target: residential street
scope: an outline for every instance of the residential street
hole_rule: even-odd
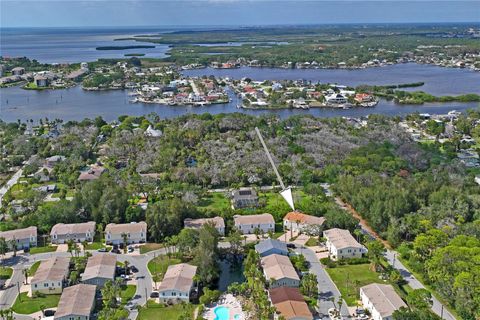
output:
[[[0,208],[2,208],[2,201],[4,196],[11,187],[16,184],[18,180],[22,175],[23,171],[23,167],[17,171],[5,184],[5,185],[0,188]]]
[[[396,252],[391,250],[387,250],[385,257],[390,265],[394,266],[395,269],[399,270],[402,276],[408,283],[413,289],[424,289],[425,287],[420,281],[415,278],[413,274],[411,274],[405,266],[396,258],[399,254]],[[442,319],[450,320],[454,320],[456,319],[442,304],[439,300],[432,295],[433,306],[432,307],[432,311],[438,315],[442,317]],[[441,313],[443,309],[443,314]]]
[[[319,294],[318,303],[318,308],[321,319],[325,319],[326,320],[330,319],[328,315],[328,309],[335,307],[333,303],[330,299],[333,297],[335,301],[335,305],[338,307],[338,302],[340,295],[340,293],[328,274],[325,270],[325,268],[319,261],[314,251],[307,247],[298,247],[294,250],[303,255],[310,264],[310,272],[317,276]],[[343,303],[341,312],[343,317],[347,318],[349,315],[347,307],[345,301]]]

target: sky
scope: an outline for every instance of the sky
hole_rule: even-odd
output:
[[[295,1],[285,0],[94,0],[86,1],[64,0],[0,0],[0,27],[34,27],[141,26],[155,26],[236,25],[267,25],[368,23],[457,22],[480,22],[480,0],[470,1],[455,1],[439,0],[435,1],[419,0],[379,0],[375,1],[345,0],[328,1],[324,0],[299,0]]]

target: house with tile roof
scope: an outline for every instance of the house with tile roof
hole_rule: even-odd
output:
[[[308,306],[298,288],[284,287],[278,287],[269,290],[268,293],[269,298],[276,311],[273,319],[278,319],[282,317],[286,320],[313,320],[313,316]]]
[[[310,215],[295,211],[286,214],[283,220],[283,225],[285,229],[290,230],[296,232],[307,232],[311,227],[316,226],[322,226],[326,219],[322,217],[318,217]]]

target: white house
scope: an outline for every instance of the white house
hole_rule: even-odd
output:
[[[283,225],[285,229],[290,230],[296,232],[306,232],[311,231],[310,229],[316,226],[321,226],[325,222],[325,218],[309,215],[299,212],[289,212],[283,219]]]
[[[326,246],[329,252],[329,255],[332,260],[344,259],[349,258],[361,258],[367,252],[366,248],[355,240],[348,230],[334,228],[324,231],[323,234],[324,238],[326,238]]]
[[[408,307],[391,285],[373,283],[371,284],[360,288],[360,296],[363,306],[370,312],[372,320],[393,320],[392,316],[394,312],[402,307]]]
[[[193,288],[193,279],[196,273],[197,267],[184,263],[169,266],[165,274],[164,278],[159,287],[159,302],[164,303],[174,303],[189,302],[190,298],[190,294]]]
[[[85,284],[79,284],[66,288],[63,292],[59,301],[58,307],[53,318],[55,320],[90,320],[95,306],[96,286]]]
[[[236,215],[232,218],[234,218],[234,226],[243,234],[251,234],[255,233],[255,230],[257,229],[262,233],[274,232],[275,228],[275,223],[274,219],[272,215],[267,213],[263,214],[251,215]]]
[[[33,226],[28,228],[12,230],[0,232],[0,238],[4,238],[7,242],[8,249],[13,250],[12,240],[15,240],[15,245],[17,250],[20,250],[32,247],[33,246],[37,246],[37,227]]]
[[[30,282],[31,292],[32,294],[37,291],[44,294],[58,294],[62,292],[64,287],[67,283],[69,271],[70,257],[55,257],[45,261],[42,261]]]
[[[300,283],[300,279],[297,273],[290,260],[287,256],[275,254],[272,254],[261,258],[261,264],[266,279],[270,282],[269,287],[274,288],[282,286],[293,287],[299,287]]]
[[[94,285],[101,287],[108,281],[113,281],[115,278],[116,264],[117,260],[115,255],[107,253],[99,254],[89,257],[87,264],[81,279],[83,283]]]
[[[225,235],[225,223],[223,218],[218,216],[216,217],[210,218],[192,219],[188,218],[184,220],[184,227],[187,228],[195,229],[199,229],[204,225],[208,223],[209,223],[213,224],[220,235],[223,236]]]
[[[92,242],[95,234],[95,222],[91,221],[86,223],[66,224],[60,223],[53,226],[50,234],[52,243],[57,244],[67,243],[68,240],[72,240],[75,242],[81,242],[85,241]]]
[[[123,243],[123,234],[127,235],[127,244],[138,243],[146,243],[147,227],[147,223],[142,221],[140,222],[135,222],[123,224],[116,224],[112,223],[107,225],[105,229],[105,240],[107,244],[113,244],[117,245]]]

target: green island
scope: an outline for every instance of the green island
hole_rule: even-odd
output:
[[[106,46],[96,47],[96,50],[119,50],[138,49],[144,49],[155,48],[155,46],[153,45],[133,45],[129,46]]]

